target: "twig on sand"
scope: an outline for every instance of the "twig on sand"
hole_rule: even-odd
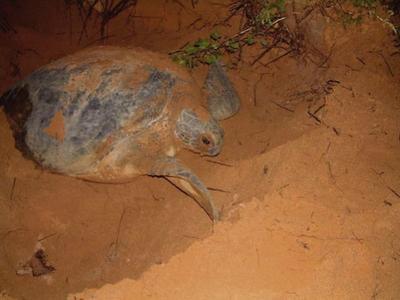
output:
[[[380,55],[383,59],[384,61],[384,62],[386,65],[388,69],[388,70],[392,77],[394,77],[394,73],[390,65],[385,57],[381,52]]]
[[[400,198],[400,193],[395,190],[392,188],[388,186],[387,187],[393,194],[399,198]]]
[[[269,47],[268,47],[259,54],[250,64],[252,66],[262,58],[270,51],[274,48],[276,47],[277,43],[276,41],[274,44]]]
[[[308,115],[320,124],[323,123],[321,121],[316,115],[309,111],[307,111]]]
[[[16,182],[16,176],[15,178],[14,176],[13,181],[10,194],[9,200],[12,201],[13,201],[14,193]]]
[[[127,210],[127,208],[125,207],[122,212],[119,220],[117,232],[115,240],[114,240],[110,246],[110,248],[108,256],[107,256],[110,261],[112,261],[117,257],[118,253],[119,244],[121,227],[123,219]]]
[[[194,25],[203,19],[200,17],[199,17],[197,18],[186,27],[187,28],[191,28],[192,26],[196,26]]]
[[[333,174],[330,162],[328,161],[326,162],[328,169],[328,173],[333,183],[336,184],[336,179],[334,175]]]
[[[362,64],[365,65],[366,64],[362,58],[358,57],[355,58]]]
[[[288,108],[276,102],[271,100],[271,102],[280,108],[281,108],[292,113],[294,113],[294,110]]]
[[[295,51],[295,49],[291,49],[287,51],[281,55],[264,64],[261,64],[265,67],[273,63],[274,63],[284,57]]]
[[[195,7],[198,2],[198,0],[191,0],[191,1],[192,8],[196,8]]]
[[[78,41],[81,42],[83,36],[88,36],[87,29],[88,23],[91,18],[94,17],[100,21],[100,37],[104,40],[106,36],[107,27],[111,20],[118,16],[124,11],[136,5],[137,0],[121,0],[117,1],[113,0],[72,0],[70,1],[65,1],[68,6],[75,5],[78,9],[82,23],[82,27],[79,39]]]
[[[370,53],[373,53],[379,55],[383,60],[391,76],[394,77],[394,73],[392,69],[385,56],[379,51],[370,51]]]
[[[327,63],[331,57],[333,53],[333,50],[336,44],[334,42],[333,44],[330,48],[329,53],[322,62],[323,63],[320,63],[318,67],[320,68],[324,68],[325,67]]]
[[[318,107],[313,113],[315,115],[323,108],[326,106],[326,103],[324,103]]]
[[[270,74],[268,73],[260,73],[260,75],[258,79],[253,86],[253,105],[256,106],[257,106],[258,101],[257,100],[257,91],[258,85],[263,79],[265,75]]]
[[[224,163],[226,162],[217,161],[209,159],[206,159],[206,161],[211,163],[221,165],[227,167],[233,167],[233,165],[232,164]]]
[[[387,206],[392,206],[393,205],[390,201],[384,200],[383,203]]]
[[[320,160],[327,155],[329,151],[331,146],[331,143],[330,140],[324,152],[322,154],[321,153]]]
[[[41,242],[58,234],[57,233],[57,232],[50,234],[41,238],[36,241]]]
[[[191,239],[201,240],[201,238],[199,237],[188,235],[182,235],[183,237]]]
[[[219,192],[224,193],[231,193],[231,191],[224,190],[219,188],[207,187],[208,190]]]
[[[337,136],[341,135],[340,134],[340,132],[337,128],[333,127],[332,128],[332,129]]]

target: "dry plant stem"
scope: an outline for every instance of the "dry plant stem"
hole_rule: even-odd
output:
[[[259,76],[258,80],[256,82],[253,87],[253,105],[256,106],[257,106],[258,101],[257,100],[257,92],[258,84],[263,81],[264,76],[268,74],[269,73],[261,73]]]
[[[392,188],[388,186],[387,187],[396,197],[400,198],[400,193],[395,190]]]
[[[383,60],[391,76],[394,77],[394,73],[390,65],[385,57],[382,53],[378,52],[377,54],[382,57]]]
[[[37,240],[39,242],[41,242],[50,238],[58,234],[59,233],[56,232],[49,234]]]
[[[15,186],[16,184],[16,176],[15,178],[14,176],[13,181],[10,194],[9,200],[12,201],[14,197]]]
[[[295,51],[294,49],[291,49],[281,55],[273,59],[267,63],[265,64],[261,64],[265,67],[273,63],[286,56]]]
[[[206,159],[206,161],[211,163],[221,165],[227,167],[233,167],[233,165],[232,164],[224,163],[226,162],[217,161],[209,159]]]
[[[112,242],[111,247],[113,247],[111,251],[112,252],[110,256],[112,260],[114,258],[118,255],[119,242],[120,240],[121,227],[123,220],[127,210],[126,206],[125,208],[123,208],[118,224],[117,233],[113,243]]]
[[[100,40],[104,40],[106,37],[106,30],[108,25],[110,21],[124,11],[131,7],[136,5],[137,0],[96,0],[90,1],[78,0],[74,0],[70,2],[67,2],[77,6],[80,16],[82,23],[82,28],[78,42],[80,43],[84,35],[87,37],[88,35],[87,30],[87,26],[89,21],[93,16],[100,18]]]
[[[90,18],[91,17],[94,10],[94,7],[97,2],[98,1],[93,2],[89,7],[86,11],[86,9],[83,2],[77,0],[77,4],[78,8],[82,23],[82,28],[78,41],[78,43],[80,43],[82,39],[84,34],[88,37],[87,30],[87,23]]]
[[[277,42],[275,43],[271,46],[262,51],[256,58],[257,59],[253,59],[255,60],[249,64],[252,66],[253,65],[266,55],[269,51],[276,47],[277,43]]]
[[[231,193],[231,191],[224,190],[219,188],[207,187],[208,190],[219,192],[224,193]]]
[[[137,0],[120,0],[115,4],[114,0],[103,0],[104,2],[103,6],[103,10],[100,14],[101,19],[100,32],[100,36],[103,37],[105,36],[106,27],[111,20],[117,16],[123,11],[135,5],[136,5]]]
[[[276,102],[271,100],[271,102],[280,108],[292,113],[294,113],[294,110],[288,108]]]
[[[186,48],[190,43],[183,45],[179,50],[169,53],[171,55],[182,55],[183,64],[187,56],[190,61],[186,64],[190,67],[196,66],[197,62],[210,64],[204,57],[210,55],[218,58],[222,55],[227,54],[234,59],[233,66],[238,64],[242,59],[242,53],[245,46],[250,46],[258,42],[263,46],[262,50],[250,64],[251,66],[255,64],[274,48],[283,48],[287,52],[267,63],[265,66],[271,64],[293,52],[300,54],[305,51],[301,35],[296,33],[297,24],[305,20],[317,6],[311,6],[302,13],[296,13],[294,7],[289,16],[283,16],[283,11],[274,7],[268,5],[261,1],[245,0],[236,0],[230,6],[230,15],[222,21],[215,24],[213,28],[219,25],[225,25],[232,17],[236,16],[240,17],[239,29],[236,34],[214,39],[212,48],[199,49],[193,53],[187,52]],[[293,18],[295,21],[295,28],[292,33],[282,21]],[[263,16],[263,10],[269,10],[270,16],[268,17]],[[196,18],[189,26],[193,26],[200,19]],[[325,61],[330,56],[321,55]],[[177,61],[182,62],[178,57]]]

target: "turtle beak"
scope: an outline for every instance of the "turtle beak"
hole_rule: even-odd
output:
[[[210,148],[208,152],[208,156],[215,156],[219,154],[221,150],[221,147],[212,147],[214,148]]]

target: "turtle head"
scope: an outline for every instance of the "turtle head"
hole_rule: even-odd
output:
[[[178,118],[175,130],[175,134],[179,140],[183,143],[185,147],[195,152],[197,152],[203,155],[214,156],[220,152],[223,142],[223,138],[224,134],[223,130],[219,125],[216,120],[212,118],[208,113],[201,117],[197,113],[192,110],[187,109],[183,109]]]

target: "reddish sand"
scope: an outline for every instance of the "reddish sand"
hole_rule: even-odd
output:
[[[367,20],[361,25],[344,30],[340,23],[328,22],[321,49],[332,54],[322,68],[306,59],[286,57],[268,66],[243,64],[229,73],[242,99],[242,108],[238,115],[221,123],[226,132],[226,141],[221,155],[211,159],[184,152],[179,155],[206,183],[223,213],[223,221],[214,226],[196,203],[163,179],[140,177],[127,184],[97,184],[53,174],[37,168],[17,151],[4,114],[0,112],[0,298],[11,299],[182,299],[396,299],[400,293],[400,219],[400,142],[399,138],[400,88],[400,55],[392,55],[395,51],[390,30],[382,22]],[[65,10],[63,1],[29,0],[3,5],[18,34],[2,34],[0,45],[0,93],[36,68],[54,59],[96,42],[96,26],[91,26],[87,36],[79,45],[80,23],[75,10]],[[213,24],[227,16],[227,6],[204,0],[194,10],[189,1],[139,1],[136,10],[121,16],[112,23],[106,44],[138,46],[164,53],[176,49],[190,40],[210,32]],[[40,247],[44,249],[56,271],[43,276],[15,275]],[[193,74],[200,83],[205,77],[206,67],[193,70]],[[253,48],[244,53],[244,61],[251,61],[259,52]],[[330,94],[323,92],[328,80],[339,80]],[[232,19],[232,26],[222,30],[236,33],[238,20]],[[273,51],[261,61],[268,62],[279,53]],[[307,114],[320,108],[315,118]],[[53,132],[62,139],[63,133]]]

